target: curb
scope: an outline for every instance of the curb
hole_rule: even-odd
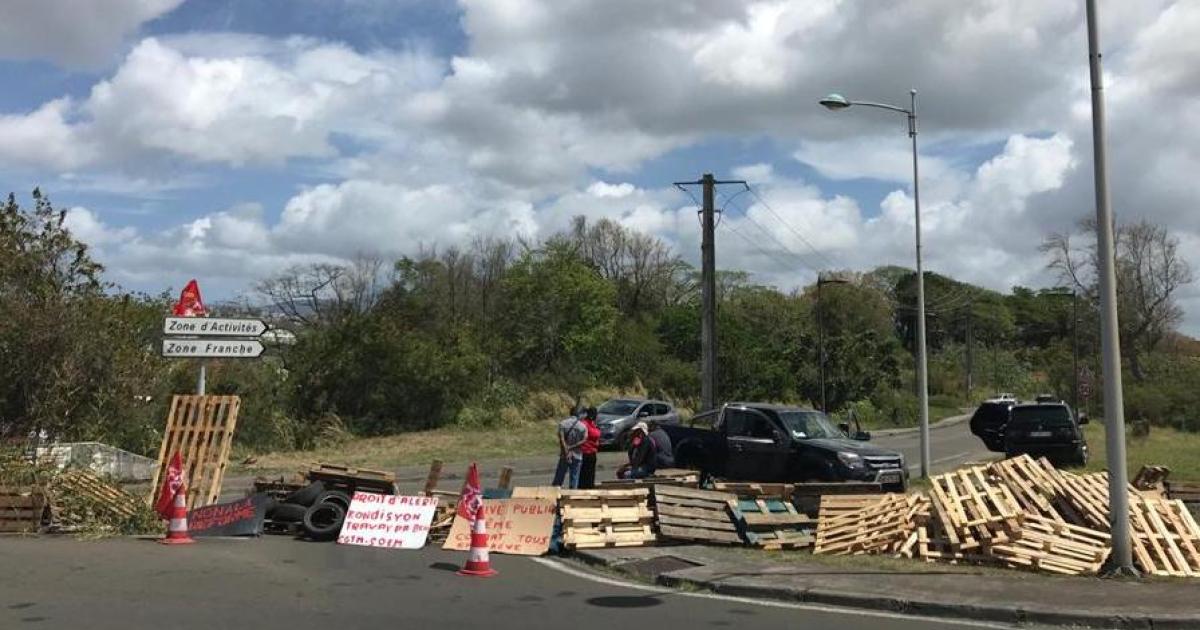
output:
[[[969,420],[972,414],[962,414],[964,415],[952,416],[934,423],[930,424],[930,430],[952,426],[963,423]],[[905,427],[907,428],[890,429],[886,429],[871,431],[872,437],[879,436],[890,436],[910,434],[914,434],[919,432],[919,427]]]
[[[1067,611],[1049,608],[1027,608],[977,605],[915,600],[829,591],[809,588],[803,589],[757,585],[735,585],[676,576],[666,573],[658,576],[656,583],[672,588],[687,587],[698,588],[725,595],[779,601],[818,604],[841,607],[893,612],[902,614],[1018,624],[1034,624],[1125,629],[1183,629],[1200,627],[1200,615],[1109,615],[1080,611]]]

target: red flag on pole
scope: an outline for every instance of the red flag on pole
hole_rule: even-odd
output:
[[[176,450],[169,465],[155,508],[156,513],[165,520],[170,520],[172,513],[172,509],[176,495],[183,486],[183,465],[180,453]]]
[[[471,463],[460,496],[457,506],[457,514],[472,524],[475,522],[477,513],[482,509],[482,492],[476,463]]]
[[[179,300],[173,307],[173,314],[178,317],[206,317],[207,315],[205,307],[203,303],[197,281],[193,278],[186,285],[182,291]]]

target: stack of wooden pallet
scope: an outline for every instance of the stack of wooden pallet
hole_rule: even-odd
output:
[[[560,498],[560,514],[563,526],[563,543],[568,548],[586,548],[630,546],[640,546],[656,541],[656,536],[652,530],[654,515],[649,506],[649,488],[629,488],[609,490],[582,490],[562,491]]]
[[[813,533],[816,525],[816,520],[798,512],[790,500],[768,497],[763,498],[740,498],[729,502],[730,508],[734,515],[742,534],[749,544],[768,550],[797,549],[811,546],[814,541]]]
[[[664,485],[657,485],[653,490],[655,515],[662,539],[717,544],[741,544],[742,540],[730,510],[731,502],[736,503],[736,496],[727,493]]]

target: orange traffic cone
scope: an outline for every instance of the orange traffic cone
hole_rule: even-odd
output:
[[[158,541],[162,544],[190,544],[195,542],[188,533],[186,498],[186,490],[183,486],[176,493],[166,536]]]
[[[484,510],[482,506],[477,510],[471,534],[471,543],[468,560],[462,569],[458,571],[458,575],[481,577],[492,577],[498,573],[490,567],[488,544],[488,537],[486,531],[486,523]]]

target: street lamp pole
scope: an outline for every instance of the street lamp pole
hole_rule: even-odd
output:
[[[920,423],[921,478],[928,478],[931,458],[930,450],[929,427],[928,378],[926,346],[926,318],[922,258],[917,132],[916,97],[916,89],[910,89],[910,108],[906,109],[892,105],[865,101],[852,101],[839,94],[831,94],[820,100],[820,104],[831,110],[836,111],[856,105],[888,110],[906,115],[908,122],[908,130],[912,145],[916,264],[917,288],[917,318],[916,351]]]

